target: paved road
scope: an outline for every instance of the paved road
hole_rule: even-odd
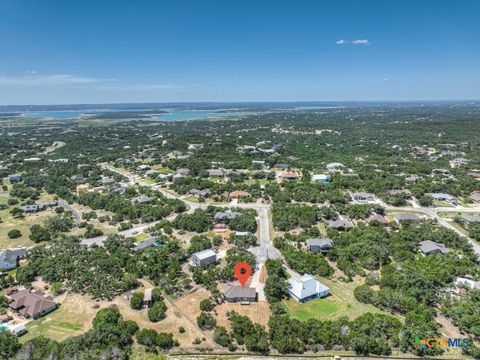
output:
[[[63,201],[59,201],[58,204],[58,206],[62,207],[66,211],[70,211],[73,215],[75,219],[75,227],[78,227],[81,221],[81,218],[77,211],[68,204],[67,202]]]

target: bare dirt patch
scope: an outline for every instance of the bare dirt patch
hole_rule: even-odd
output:
[[[230,303],[226,302],[222,304],[215,307],[215,311],[217,314],[216,318],[217,320],[217,326],[223,326],[229,330],[231,329],[229,321],[226,314],[230,311],[234,311],[240,315],[248,316],[252,321],[268,328],[268,321],[270,317],[270,310],[268,302],[264,301],[258,301],[260,302],[251,303],[248,305],[242,305],[238,303]]]

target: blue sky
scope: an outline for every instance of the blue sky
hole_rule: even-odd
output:
[[[76,103],[191,101],[259,101],[480,99],[480,0],[453,1],[407,0],[372,1],[270,0],[214,0],[129,1],[1,0],[0,5],[0,104],[53,104]]]

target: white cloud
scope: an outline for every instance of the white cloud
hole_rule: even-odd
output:
[[[382,81],[390,81],[390,79],[386,77],[384,77],[383,76]]]
[[[0,86],[39,86],[48,85],[52,86],[65,85],[84,85],[111,82],[115,82],[115,79],[110,79],[87,77],[80,76],[69,74],[56,74],[44,75],[40,74],[35,71],[28,71],[25,75],[21,76],[5,75],[0,75]]]
[[[161,90],[172,90],[183,89],[186,87],[172,84],[141,84],[123,85],[117,84],[115,85],[108,85],[98,87],[102,90],[123,91],[140,91]]]
[[[117,79],[88,77],[69,74],[54,74],[44,75],[33,70],[31,71],[26,71],[24,75],[6,75],[0,74],[0,87],[31,87],[35,88],[54,87],[80,87],[84,89],[89,89],[107,91],[140,91],[151,92],[163,90],[178,90],[195,87],[199,87],[201,85],[187,85],[185,86],[167,83],[139,84],[123,82]]]
[[[341,39],[335,42],[338,45],[344,45],[348,44],[355,45],[371,45],[371,43],[368,39],[364,39],[348,40]]]
[[[368,39],[359,39],[351,41],[352,44],[355,45],[369,45],[371,44]]]

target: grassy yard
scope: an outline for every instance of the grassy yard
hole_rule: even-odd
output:
[[[304,321],[310,319],[315,319],[328,320],[335,319],[341,316],[346,316],[350,319],[356,318],[368,312],[375,313],[381,313],[382,311],[371,305],[363,304],[356,300],[353,294],[354,288],[359,284],[354,282],[350,283],[345,283],[335,279],[330,279],[318,277],[319,281],[326,285],[330,288],[330,296],[322,299],[315,300],[302,304],[298,303],[293,300],[288,300],[284,302],[289,312],[292,317]]]
[[[292,316],[293,317],[302,321],[306,321],[310,319],[320,318],[324,318],[336,313],[340,311],[345,304],[335,301],[329,297],[328,298],[318,299],[302,304],[295,301],[291,299],[285,301],[285,305]]]
[[[249,179],[245,180],[245,182],[246,184],[251,185],[257,184],[265,186],[265,185],[270,184],[275,182],[274,180],[260,179]]]
[[[150,236],[148,234],[144,233],[141,233],[139,234],[134,237],[134,241],[136,242],[140,242],[149,238]]]

